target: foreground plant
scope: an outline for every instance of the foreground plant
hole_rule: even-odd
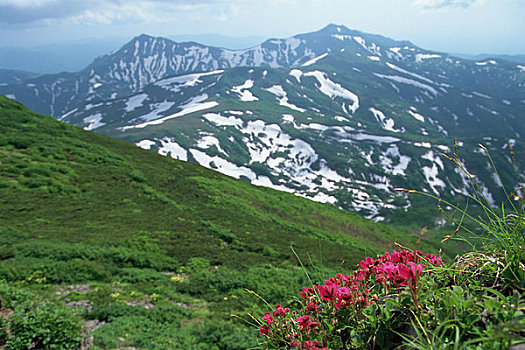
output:
[[[507,201],[497,209],[492,207],[481,186],[476,183],[476,177],[468,172],[456,151],[452,157],[444,155],[466,174],[473,194],[466,194],[466,199],[476,204],[483,216],[473,216],[464,209],[431,194],[412,190],[397,189],[427,196],[438,201],[438,207],[457,227],[454,233],[445,237],[444,241],[458,238],[459,231],[466,231],[470,237],[459,238],[472,246],[472,251],[458,257],[452,265],[444,266],[440,257],[405,250],[381,255],[375,259],[368,257],[360,263],[360,268],[350,275],[338,275],[312,287],[302,289],[300,307],[291,310],[280,305],[263,317],[259,331],[267,340],[262,344],[266,349],[336,350],[355,349],[515,349],[514,345],[525,345],[525,183],[519,174],[519,184],[510,191],[503,187]],[[451,216],[442,209],[442,204],[453,209]],[[495,177],[502,183],[501,178],[494,166]],[[492,164],[492,160],[485,147],[481,146]],[[464,220],[476,226],[466,227]]]
[[[404,294],[411,298],[411,308],[418,311],[418,284],[422,276],[433,270],[428,267],[442,266],[442,259],[432,254],[426,255],[419,251],[413,252],[403,251],[381,254],[375,259],[368,257],[360,263],[360,267],[350,275],[338,274],[321,284],[316,284],[309,288],[304,287],[300,295],[300,308],[292,311],[279,305],[273,310],[263,316],[259,332],[267,338],[267,348],[293,348],[313,350],[318,349],[344,349],[357,346],[363,340],[361,335],[366,333],[367,307],[378,304],[384,304],[386,300]]]

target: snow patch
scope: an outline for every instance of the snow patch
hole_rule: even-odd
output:
[[[152,146],[156,144],[156,142],[151,140],[145,139],[140,141],[136,143],[135,144],[139,147],[148,150],[150,150]]]
[[[74,113],[79,109],[77,108],[74,109],[59,117],[58,120],[61,121],[70,115]]]
[[[249,79],[248,79],[241,85],[233,87],[231,91],[239,94],[240,96],[240,100],[245,102],[256,101],[259,99],[251,93],[253,92],[247,90],[253,87],[253,80]]]
[[[439,173],[439,170],[436,164],[434,163],[431,168],[426,166],[422,168],[426,181],[429,185],[431,187],[432,191],[439,195],[440,194],[438,188],[438,187],[442,189],[446,187],[446,185],[444,181],[437,177]]]
[[[497,62],[494,60],[487,60],[489,61],[480,62],[476,62],[475,61],[476,65],[480,66],[484,66],[490,63],[490,64],[495,65],[497,65]]]
[[[387,79],[397,82],[410,85],[426,90],[430,92],[434,95],[438,94],[437,90],[430,86],[414,80],[403,77],[396,75],[385,75],[377,73],[372,73],[376,76]]]
[[[125,109],[126,112],[130,112],[137,108],[142,106],[143,102],[148,98],[148,94],[141,94],[130,97],[126,102]]]
[[[217,150],[226,156],[229,157],[229,155],[221,148],[219,140],[215,137],[210,135],[206,135],[197,141],[197,147],[198,147],[202,149],[207,149],[214,146],[218,149]]]
[[[404,176],[409,163],[411,160],[410,156],[400,155],[399,149],[397,145],[393,144],[388,148],[386,152],[382,153],[379,158],[384,170],[389,173],[393,175],[400,175]],[[392,158],[399,158],[398,164],[394,165]]]
[[[472,93],[477,96],[482,97],[488,99],[492,99],[492,97],[478,92],[474,91]]]
[[[352,105],[349,105],[349,108],[354,114],[359,107],[359,99],[357,95],[348,90],[344,88],[339,84],[332,81],[328,78],[326,73],[317,70],[310,72],[305,73],[302,75],[310,77],[310,76],[315,77],[320,84],[318,87],[319,91],[333,99],[336,97],[340,97],[352,101]]]
[[[333,34],[332,37],[334,38],[342,41],[347,40],[351,40],[352,38],[352,36],[351,35],[347,35]]]
[[[194,149],[190,149],[189,151],[197,163],[208,168],[213,169],[220,172],[224,174],[238,179],[242,176],[246,177],[252,180],[256,179],[256,174],[250,169],[243,166],[238,166],[235,164],[217,156],[212,157],[201,151]]]
[[[431,143],[427,142],[416,142],[415,144],[414,142],[414,146],[426,148],[431,148]]]
[[[152,104],[151,107],[152,110],[147,114],[141,116],[130,121],[133,122],[137,120],[145,121],[149,121],[157,119],[162,117],[162,113],[168,110],[173,107],[176,103],[169,101],[163,101],[163,102]]]
[[[421,122],[425,122],[425,117],[418,113],[411,110],[407,111],[417,120]]]
[[[395,132],[399,132],[402,130],[395,129],[394,126],[394,120],[391,118],[386,117],[383,112],[379,110],[372,107],[368,110],[373,113],[374,116],[385,130]]]
[[[234,115],[238,115],[240,116],[244,114],[244,112],[242,111],[229,110],[224,112],[226,112],[226,113]]]
[[[416,54],[415,57],[415,61],[419,63],[421,63],[423,60],[437,58],[441,58],[441,55],[435,54]]]
[[[400,52],[398,52],[402,49],[399,47],[392,47],[388,49],[390,50],[388,51],[391,51],[395,53],[396,54],[400,55]]]
[[[327,53],[325,53],[308,61],[301,65],[304,67],[306,67],[314,64],[318,61],[324,58],[328,55],[328,51]]]
[[[213,75],[220,74],[224,72],[223,70],[217,70],[204,73],[197,73],[178,76],[161,80],[155,83],[155,85],[159,86],[165,89],[170,91],[177,92],[186,87],[193,87],[202,82],[200,79],[201,77]]]
[[[289,74],[290,75],[296,78],[296,79],[299,83],[301,82],[300,79],[303,73],[301,73],[303,72],[297,69],[292,69]]]
[[[184,161],[188,161],[187,151],[174,141],[176,140],[165,137],[160,140],[161,146],[158,150],[158,153],[165,156],[169,155],[172,158]]]
[[[281,85],[273,85],[272,87],[265,89],[263,89],[273,94],[278,98],[279,102],[280,105],[300,112],[305,112],[306,110],[290,103],[289,104],[287,94],[286,92]]]
[[[427,78],[415,73],[413,73],[397,66],[388,62],[387,61],[387,66],[392,69],[397,71],[411,76],[426,82],[432,84],[436,84],[435,82]]]
[[[295,121],[295,119],[293,115],[287,114],[283,114],[282,117],[283,122],[294,123]]]
[[[226,117],[222,116],[221,114],[213,113],[207,113],[202,116],[202,117],[215,124],[218,126],[234,126],[239,128],[243,126],[243,122],[241,119],[233,117],[234,116]]]
[[[124,131],[128,129],[135,128],[142,128],[146,127],[150,125],[156,125],[161,124],[168,120],[196,112],[212,108],[217,106],[218,102],[214,101],[202,102],[208,98],[207,94],[203,94],[195,97],[185,104],[178,107],[182,109],[180,112],[161,118],[150,121],[144,123],[131,126],[126,126],[120,129]]]
[[[102,116],[99,112],[97,114],[89,116],[83,119],[83,123],[88,123],[88,125],[84,127],[84,130],[93,130],[103,126],[106,124],[102,122]]]

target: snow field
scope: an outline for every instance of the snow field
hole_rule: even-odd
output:
[[[257,97],[253,95],[251,91],[248,90],[253,87],[253,80],[249,79],[247,79],[242,85],[236,86],[231,89],[231,91],[236,93],[240,95],[240,100],[246,102],[257,101],[258,99]]]

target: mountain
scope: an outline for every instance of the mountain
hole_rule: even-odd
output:
[[[314,200],[333,203],[342,208],[356,211],[373,220],[405,220],[404,211],[418,208],[418,201],[393,190],[398,187],[422,190],[456,201],[473,187],[467,176],[440,155],[454,153],[453,138],[457,137],[460,152],[472,167],[494,204],[504,195],[499,182],[492,174],[486,156],[479,152],[478,144],[483,143],[489,149],[498,168],[504,170],[506,183],[515,183],[515,177],[508,150],[509,141],[518,152],[524,149],[520,138],[525,131],[525,120],[523,116],[525,73],[519,65],[497,60],[474,62],[420,49],[408,43],[401,43],[380,37],[359,35],[343,27],[330,26],[319,32],[301,37],[321,54],[307,62],[296,62],[289,68],[239,67],[171,77],[157,81],[124,98],[85,103],[63,117],[64,121],[116,137],[179,159],[192,161],[238,178],[245,178],[253,183],[291,192]],[[329,43],[331,37],[338,46],[322,49],[310,43]],[[418,215],[424,221],[430,217]]]
[[[509,150],[509,142],[520,155],[524,145],[520,138],[525,132],[523,109],[525,102],[525,66],[501,60],[472,61],[422,49],[406,41],[398,41],[349,29],[343,26],[330,25],[317,32],[299,35],[286,39],[271,39],[253,49],[233,51],[207,47],[194,43],[175,43],[165,39],[140,36],[116,52],[99,58],[85,70],[75,75],[45,76],[19,84],[5,85],[0,91],[33,104],[36,94],[40,95],[41,111],[51,110],[61,120],[131,142],[171,157],[194,162],[255,184],[271,187],[354,211],[376,221],[389,220],[402,223],[412,215],[423,225],[434,224],[435,214],[418,200],[393,190],[398,187],[420,190],[457,202],[473,188],[469,176],[440,155],[453,153],[456,146],[491,202],[495,203],[505,195],[500,183],[491,170],[490,161],[477,145],[482,142],[491,153],[495,164],[503,173],[503,183],[513,184],[517,182]],[[61,93],[46,95],[40,87],[52,87]],[[519,168],[523,169],[522,159],[518,157]],[[455,146],[451,143],[455,136],[459,141]]]
[[[318,280],[341,269],[342,262],[350,269],[364,256],[391,249],[394,241],[412,245],[415,239],[380,224],[375,224],[354,214],[285,193],[239,181],[194,164],[171,159],[139,148],[131,144],[69,125],[30,111],[19,103],[0,96],[0,255],[0,289],[6,281],[16,290],[30,288],[41,296],[65,303],[84,319],[88,330],[94,331],[92,342],[97,348],[131,347],[153,349],[178,348],[208,349],[223,343],[223,348],[244,349],[254,345],[257,330],[231,320],[231,314],[243,315],[244,311],[257,312],[266,306],[243,288],[259,293],[272,303],[288,300],[306,281],[305,271],[300,268],[298,258],[313,278]],[[2,312],[8,319],[11,313],[2,305]],[[30,336],[27,325],[24,339]],[[56,323],[46,323],[46,330]],[[432,245],[422,242],[427,249]]]
[[[476,55],[460,54],[456,54],[456,56],[464,58],[471,60],[481,61],[491,59],[499,59],[522,64],[525,64],[525,55],[519,55],[497,54],[480,54]]]
[[[202,45],[194,42],[179,43],[163,38],[157,38],[145,35],[138,36],[118,50],[98,58],[82,71],[75,73],[66,73],[47,75],[18,84],[0,87],[0,94],[13,96],[35,111],[51,115],[57,118],[72,110],[85,101],[94,101],[127,96],[131,93],[165,77],[194,72],[202,72],[241,66],[289,67],[299,65],[329,50],[337,50],[345,47],[346,45],[340,34],[333,34],[337,27],[332,25],[316,33],[299,35],[286,39],[270,39],[259,45],[250,49],[236,51]],[[373,35],[379,44],[387,39]],[[345,30],[360,36],[360,32]]]
[[[40,74],[38,73],[30,72],[15,70],[0,69],[0,85],[4,85],[23,82],[23,81],[40,76]]]
[[[253,47],[258,45],[266,40],[266,37],[258,36],[235,37],[231,36],[219,35],[221,34],[207,33],[209,34],[183,35],[173,35],[168,38],[178,42],[186,42],[190,41],[194,42],[198,42],[205,45],[224,48],[232,50],[240,50]]]

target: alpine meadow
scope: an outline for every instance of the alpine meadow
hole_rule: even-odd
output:
[[[281,39],[272,38],[247,49],[234,49],[140,34],[76,72],[39,72],[37,67],[66,65],[68,57],[56,58],[69,46],[80,50],[69,55],[78,61],[84,44],[88,53],[117,42],[116,38],[32,48],[42,59],[22,59],[30,50],[0,45],[0,112],[0,349],[262,349],[338,350],[357,349],[521,349],[525,347],[525,64],[518,54],[447,53],[330,23],[322,29]],[[85,5],[44,1],[30,6],[0,1],[0,8],[13,17],[0,20],[0,31],[21,26],[75,25],[118,9],[118,17],[103,17],[102,27],[124,22],[133,11],[180,8],[181,14],[221,6],[224,0],[183,5],[157,1],[135,0],[129,3],[88,1]],[[480,8],[493,1],[426,1],[411,1],[423,16]],[[248,30],[244,38],[210,37],[224,43],[256,40]],[[34,65],[22,71],[11,62]],[[148,18],[142,11],[137,27]]]

